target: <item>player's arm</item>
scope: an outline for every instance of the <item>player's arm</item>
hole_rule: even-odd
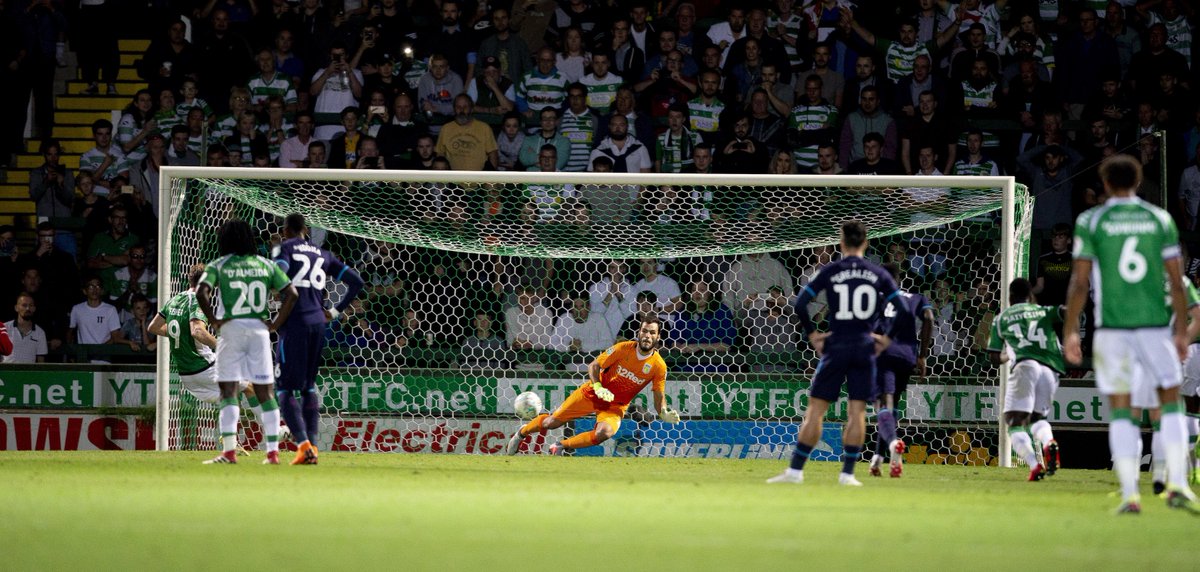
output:
[[[1179,255],[1164,259],[1164,265],[1168,275],[1169,284],[1174,320],[1173,324],[1175,345],[1181,362],[1187,358],[1187,347],[1190,340],[1188,336],[1189,326],[1187,322],[1188,316],[1188,304],[1185,292],[1183,288],[1183,280],[1180,259]]]
[[[214,351],[217,347],[217,340],[208,329],[207,323],[202,320],[196,319],[190,320],[190,332],[194,340],[208,347]]]
[[[167,326],[167,321],[161,313],[157,313],[147,327],[147,331],[157,336],[168,336],[169,334]]]
[[[916,366],[918,378],[923,381],[925,376],[925,368],[926,360],[930,352],[932,343],[932,330],[935,317],[931,306],[925,306],[921,312],[922,324],[920,334],[920,343]]]
[[[667,405],[664,391],[654,389],[653,394],[654,403],[656,411],[660,420],[670,424],[674,424],[679,422],[680,416],[678,412]]]
[[[202,282],[197,286],[196,295],[197,304],[205,316],[209,323],[215,327],[219,328],[223,321],[216,318],[212,305],[212,299],[213,287],[206,282]]]
[[[1077,258],[1072,262],[1072,271],[1067,294],[1067,310],[1064,319],[1064,355],[1069,363],[1082,364],[1082,354],[1079,331],[1079,318],[1087,299],[1093,262],[1090,258]]]
[[[339,303],[333,308],[327,312],[327,318],[331,321],[343,312],[357,296],[365,286],[365,281],[359,273],[348,265],[344,265],[338,276],[334,278],[346,285],[347,291]]]
[[[601,382],[601,374],[604,369],[601,359],[606,355],[610,354],[611,350],[593,360],[588,369],[588,379],[592,389],[596,396],[605,401],[611,402],[615,396],[612,391],[604,387]]]
[[[286,321],[293,309],[298,299],[298,293],[294,285],[289,282],[279,291],[281,298],[281,307],[274,320],[268,323],[269,330],[273,332],[278,330]]]

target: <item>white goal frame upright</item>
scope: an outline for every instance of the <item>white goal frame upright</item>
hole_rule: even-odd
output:
[[[460,184],[495,184],[500,183],[634,185],[695,184],[696,175],[573,172],[569,173],[457,171],[402,171],[311,169],[180,167],[168,166],[160,170],[159,193],[172,194],[173,180],[195,178],[329,182],[410,182]],[[845,175],[754,175],[702,174],[704,186],[728,185],[776,187],[780,186],[906,188],[922,187],[1002,190],[1001,229],[1001,260],[999,296],[1001,309],[1009,307],[1007,284],[1016,276],[1016,180],[1010,176],[883,176]],[[168,239],[180,213],[172,211],[173,200],[163,196],[160,200],[158,237],[159,301],[165,304],[176,292],[172,286],[170,263],[174,246]],[[157,450],[167,450],[169,441],[169,344],[159,344],[156,356],[156,413],[155,436]],[[1010,442],[1002,414],[998,414],[998,454],[1001,466],[1011,466]],[[1003,404],[1006,390],[1007,368],[1000,368],[998,403]]]

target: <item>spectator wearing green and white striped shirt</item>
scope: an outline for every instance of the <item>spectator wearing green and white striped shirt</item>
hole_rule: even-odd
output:
[[[134,96],[132,101],[125,109],[117,126],[116,140],[127,157],[127,161],[134,162],[139,161],[146,156],[145,145],[147,138],[152,134],[158,133],[157,123],[154,118],[155,112],[153,99],[149,89],[140,89]]]
[[[555,67],[556,55],[553,49],[546,47],[539,50],[535,69],[525,74],[516,88],[517,108],[528,118],[533,118],[537,112],[549,108],[560,108],[566,99],[567,80]]]
[[[249,79],[247,84],[250,94],[250,108],[257,113],[264,113],[267,99],[272,96],[282,97],[289,113],[294,112],[298,102],[298,96],[290,79],[284,74],[277,71],[275,57],[270,49],[265,48],[260,50],[256,56],[256,63],[259,70],[259,74]]]
[[[794,149],[794,155],[800,171],[807,171],[817,164],[817,146],[833,141],[839,118],[839,111],[835,106],[821,96],[822,84],[821,77],[815,75],[809,75],[805,82],[804,95],[790,113],[788,119],[789,139]]]

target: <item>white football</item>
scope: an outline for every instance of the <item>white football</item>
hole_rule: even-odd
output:
[[[541,412],[543,405],[542,399],[537,393],[528,391],[517,395],[513,403],[514,412],[518,418],[528,421],[534,418]]]

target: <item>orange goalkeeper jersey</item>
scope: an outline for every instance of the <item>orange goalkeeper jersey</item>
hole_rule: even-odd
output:
[[[662,392],[664,388],[666,369],[665,363],[657,351],[643,358],[638,356],[637,341],[625,341],[616,344],[600,354],[597,359],[600,369],[600,383],[614,394],[613,405],[626,407],[645,386],[652,384],[652,390]],[[585,393],[588,397],[597,399],[590,383],[584,383]]]

